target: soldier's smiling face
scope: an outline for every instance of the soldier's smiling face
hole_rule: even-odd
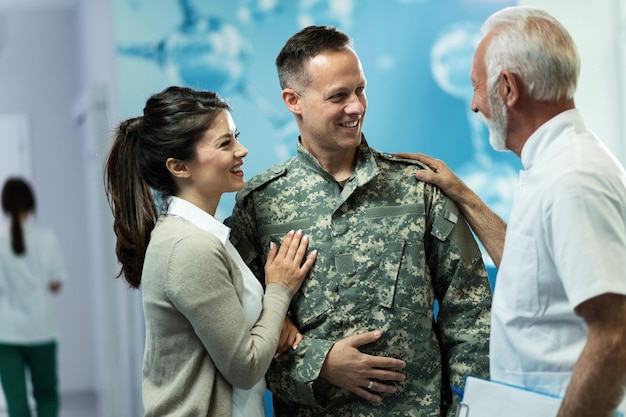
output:
[[[355,52],[351,48],[347,47],[340,51],[326,51],[319,54],[310,60],[307,65],[308,74],[311,82],[298,93],[298,109],[297,114],[301,117],[300,130],[303,145],[307,148],[313,148],[314,154],[320,152],[335,152],[343,150],[354,150],[360,143],[363,122],[367,106],[367,100],[365,91],[366,81],[361,64]]]

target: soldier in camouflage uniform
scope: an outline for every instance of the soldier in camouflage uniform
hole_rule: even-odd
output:
[[[305,28],[289,40],[276,60],[285,104],[295,115],[300,131],[295,157],[252,178],[238,195],[233,215],[225,222],[232,228],[232,240],[246,262],[261,279],[270,241],[278,242],[287,231],[301,229],[312,238],[310,246],[320,251],[315,265],[292,303],[290,317],[305,337],[296,349],[275,359],[267,375],[269,388],[273,391],[276,416],[453,416],[458,406],[452,401],[451,386],[461,387],[466,374],[487,377],[491,292],[481,254],[466,222],[453,202],[434,186],[414,179],[414,172],[424,166],[370,149],[361,130],[367,104],[363,71],[349,37],[329,26]]]

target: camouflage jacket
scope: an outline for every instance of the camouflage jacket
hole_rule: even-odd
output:
[[[423,167],[415,161],[402,160],[369,148],[364,138],[358,150],[356,170],[342,188],[299,143],[297,156],[252,178],[238,194],[233,214],[227,221],[234,244],[253,271],[264,283],[264,265],[270,241],[279,242],[289,230],[301,229],[311,237],[309,248],[319,250],[318,259],[291,305],[291,318],[305,337],[298,349],[275,359],[267,374],[268,386],[273,391],[276,416],[453,416],[457,406],[452,401],[450,386],[461,387],[465,375],[488,376],[488,356],[491,292],[480,251],[466,222],[453,202],[436,187],[415,179],[414,171]],[[359,348],[364,353],[399,358],[407,362],[405,382],[397,383],[398,393],[383,396],[381,404],[375,405],[347,391],[330,385],[319,376],[325,357],[335,342],[346,337],[379,328],[384,333],[378,342]]]

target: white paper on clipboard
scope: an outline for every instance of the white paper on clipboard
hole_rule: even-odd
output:
[[[562,399],[552,396],[535,392],[505,384],[468,376],[466,379],[462,402],[457,417],[556,417]]]
[[[468,376],[466,379],[462,402],[456,417],[555,417],[558,412],[562,399],[557,397],[506,384]],[[621,412],[615,411],[614,417],[624,417]]]

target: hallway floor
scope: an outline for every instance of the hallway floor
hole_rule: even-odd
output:
[[[71,395],[63,395],[61,399],[61,409],[58,417],[100,417],[98,414],[96,394],[73,394]],[[0,406],[0,417],[7,417],[8,415],[3,402]],[[35,416],[34,411],[32,416]]]

